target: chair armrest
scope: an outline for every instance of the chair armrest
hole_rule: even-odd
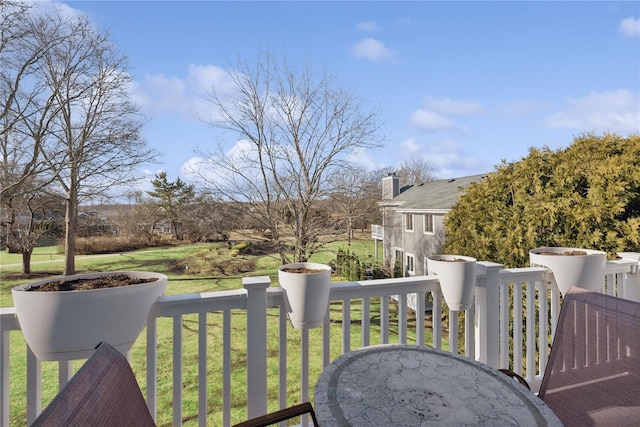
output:
[[[306,413],[310,414],[312,418],[314,426],[318,426],[318,425],[312,405],[308,401],[300,404],[248,420],[234,425],[233,427],[264,427],[302,415]]]
[[[526,380],[520,375],[513,371],[509,369],[499,369],[499,371],[508,376],[515,379],[521,384],[525,386],[526,388],[530,390],[530,387]]]

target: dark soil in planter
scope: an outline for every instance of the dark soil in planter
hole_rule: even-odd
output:
[[[535,253],[540,255],[561,256],[584,256],[588,254],[584,251],[576,250],[572,251],[556,252],[535,252]]]
[[[455,258],[453,259],[437,259],[437,261],[448,262],[468,262],[470,261],[460,258]]]
[[[304,274],[317,273],[321,273],[326,271],[328,270],[320,269],[299,268],[287,268],[282,270],[282,271],[290,273],[299,273]]]
[[[75,291],[73,290],[88,290],[126,286],[157,281],[157,278],[133,278],[122,274],[117,275],[107,276],[90,279],[64,280],[50,282],[34,287],[27,289],[27,291],[42,292]]]

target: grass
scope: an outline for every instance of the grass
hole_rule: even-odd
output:
[[[270,276],[275,286],[277,280],[277,269],[281,261],[275,256],[262,256],[256,259],[254,272],[228,276],[176,274],[172,268],[175,261],[206,250],[223,256],[227,251],[225,244],[201,244],[148,249],[119,254],[76,257],[77,272],[131,270],[155,271],[167,274],[169,279],[166,295],[206,292],[241,288],[242,277],[264,275]],[[222,313],[208,313],[206,317],[208,341],[208,425],[222,425]],[[183,389],[183,425],[197,425],[197,367],[198,315],[187,315],[182,317],[181,328],[183,343]],[[239,310],[232,314],[231,338],[232,390],[232,424],[246,419],[246,312]],[[158,425],[171,425],[173,387],[172,380],[173,321],[169,318],[160,318],[158,324]],[[25,363],[26,345],[20,333],[11,333],[10,404],[11,426],[25,425],[26,368]],[[278,391],[278,311],[274,309],[268,311],[268,386],[269,411],[277,409]],[[300,401],[300,331],[287,327],[287,361],[288,405],[296,403]],[[14,255],[2,254],[2,283],[0,289],[0,306],[12,306],[10,290],[15,285],[34,280],[20,276],[21,266],[9,266],[16,263]],[[51,274],[61,274],[63,265],[62,257],[56,254],[54,248],[38,248],[34,256],[32,268],[35,277]],[[342,353],[342,302],[332,302],[331,307],[331,360]],[[131,350],[131,363],[143,391],[146,387],[146,343],[143,333]],[[57,362],[42,362],[43,408],[57,392]],[[361,302],[351,301],[351,348],[359,348],[361,344]],[[322,369],[321,352],[311,350],[309,357],[310,397],[313,397],[313,386]],[[373,256],[373,243],[370,239],[352,242],[349,250],[362,256]],[[317,254],[311,261],[326,263],[334,259],[337,249],[347,249],[346,243],[329,244],[328,251]],[[375,298],[371,303],[372,345],[380,341],[375,334],[379,301]],[[310,349],[321,348],[321,328],[310,330]],[[74,369],[78,368],[84,361],[74,361]],[[397,325],[393,323],[390,327],[392,337]],[[412,317],[410,328],[415,327],[416,317]]]

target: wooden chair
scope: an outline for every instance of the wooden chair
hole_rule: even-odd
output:
[[[99,345],[94,353],[59,392],[31,426],[110,426],[156,426],[149,411],[133,372],[126,358],[112,346],[104,342]]]
[[[308,401],[300,404],[287,408],[242,422],[238,424],[234,425],[234,427],[265,427],[300,416],[307,413],[311,415],[314,426],[319,426],[312,406]]]
[[[564,298],[552,347],[539,392],[539,396],[556,414],[566,426],[621,426],[640,425],[640,303],[573,287]]]

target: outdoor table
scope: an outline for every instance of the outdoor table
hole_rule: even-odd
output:
[[[547,405],[532,392],[511,378],[480,362],[429,347],[406,345],[379,345],[359,349],[340,356],[325,368],[315,387],[314,405],[319,424],[324,427],[339,426],[425,426],[438,424],[452,426],[563,426],[560,421]]]

